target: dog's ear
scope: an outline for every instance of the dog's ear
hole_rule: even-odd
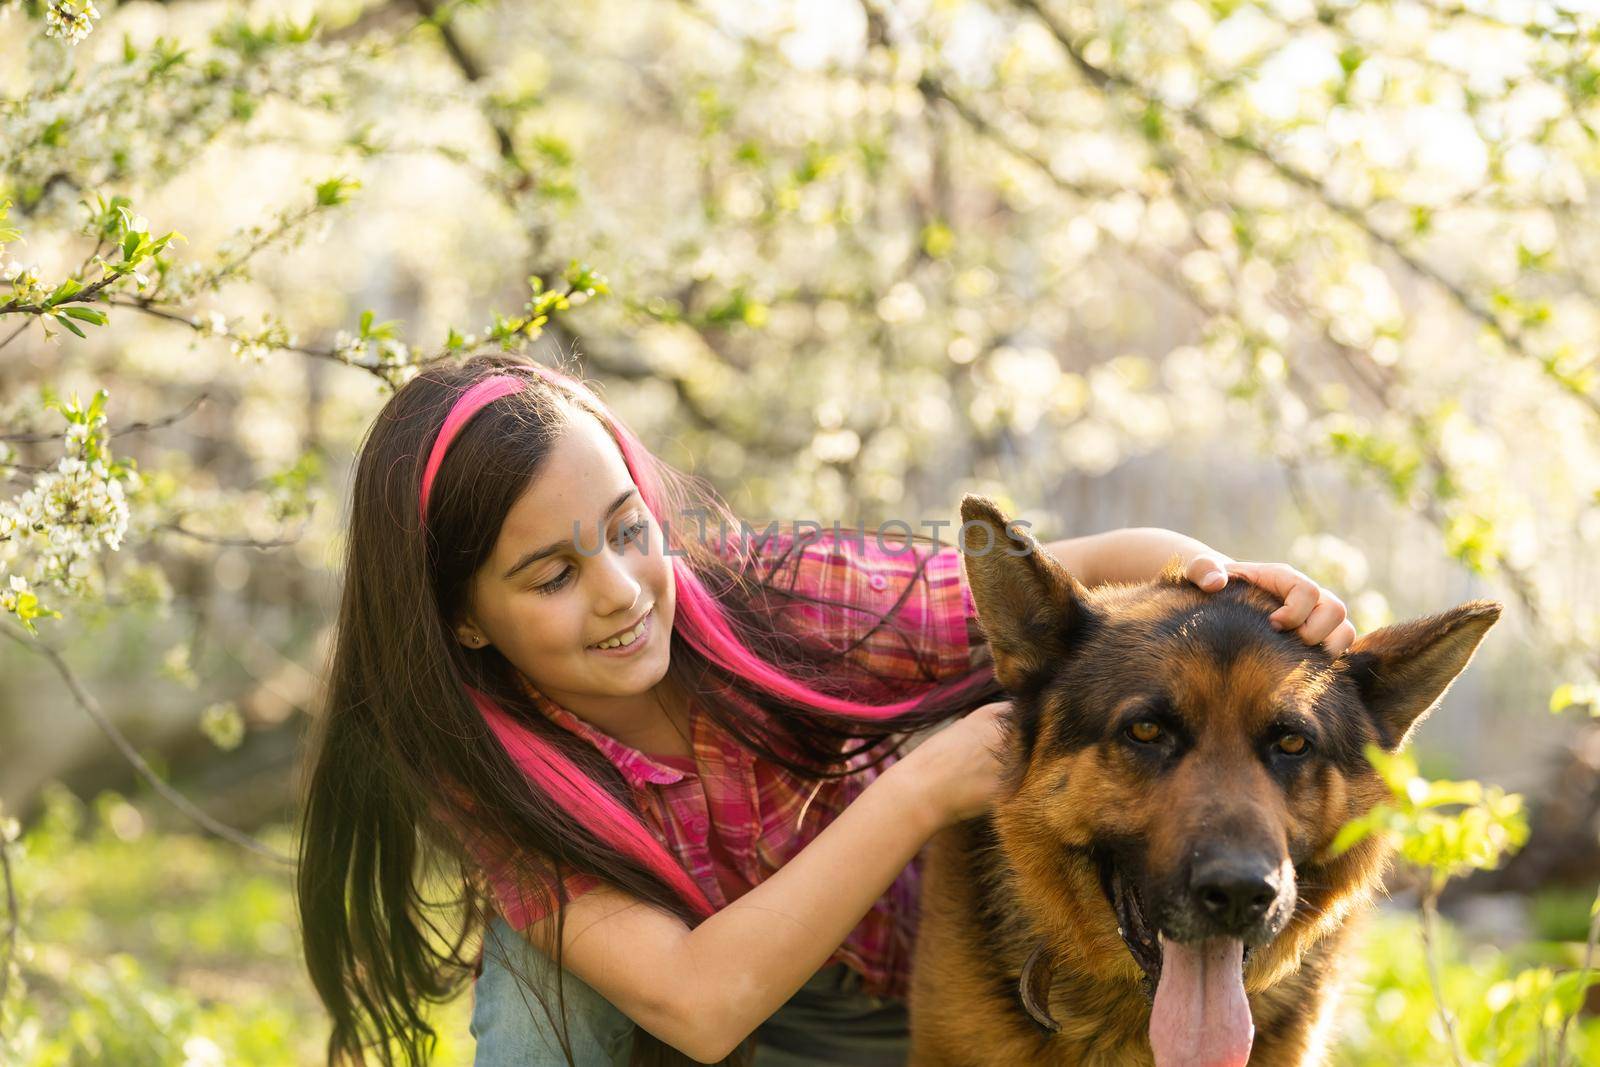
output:
[[[961,550],[980,625],[992,651],[997,679],[1013,696],[1027,688],[1030,680],[1040,679],[1054,661],[1062,658],[1085,616],[1084,598],[1088,591],[1024,530],[1007,522],[992,499],[968,493],[961,502]]]
[[[1499,618],[1503,605],[1493,600],[1473,600],[1444,612],[1381,628],[1357,639],[1338,661],[1352,679],[1378,729],[1380,744],[1388,751],[1396,751],[1408,741],[1411,732],[1437,705],[1455,678],[1466,668],[1485,633]]]

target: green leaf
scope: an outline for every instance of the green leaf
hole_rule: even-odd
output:
[[[533,137],[533,147],[536,152],[552,164],[561,167],[570,167],[574,160],[571,148],[563,139],[553,135],[543,134]]]
[[[105,325],[108,321],[105,313],[83,306],[73,306],[62,309],[62,313],[74,319],[97,325]]]
[[[339,176],[335,176],[317,184],[315,188],[316,202],[319,206],[336,206],[348,201],[350,192],[360,188],[360,181]]]
[[[1417,777],[1416,765],[1409,755],[1402,753],[1389,754],[1372,743],[1365,746],[1365,755],[1395,796],[1408,799],[1411,781]]]
[[[1427,783],[1424,795],[1418,802],[1419,806],[1431,807],[1436,806],[1479,803],[1483,797],[1483,787],[1478,781],[1435,781]]]
[[[587,265],[572,259],[564,273],[564,279],[574,292],[584,292],[591,295],[609,293],[607,280]]]
[[[1153,142],[1161,142],[1167,133],[1167,124],[1165,115],[1159,107],[1153,104],[1144,108],[1138,118],[1138,127],[1145,138]]]
[[[1383,816],[1387,814],[1387,809],[1380,806],[1366,814],[1351,820],[1341,827],[1328,849],[1329,855],[1335,857],[1342,854],[1381,828]]]
[[[64,314],[57,314],[53,316],[57,322],[80,338],[84,338],[87,336],[80,327]]]
[[[69,299],[84,288],[84,284],[74,278],[68,278],[60,284],[57,288],[45,301],[47,306],[52,306],[65,300]]]
[[[944,222],[935,220],[926,225],[921,234],[922,247],[929,256],[936,259],[946,257],[955,245],[955,234]]]
[[[1552,714],[1557,714],[1574,705],[1587,705],[1591,715],[1600,715],[1600,685],[1579,683],[1566,683],[1557,687],[1550,696],[1549,709]]]
[[[1590,987],[1600,983],[1600,969],[1591,969],[1587,973],[1580,971],[1567,972],[1556,977],[1551,989],[1551,993],[1562,1014],[1568,1016],[1575,1015],[1584,1000],[1583,994]]]

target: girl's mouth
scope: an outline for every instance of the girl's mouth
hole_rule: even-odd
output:
[[[614,658],[622,658],[638,653],[648,642],[654,631],[654,606],[634,628],[598,645],[585,646],[588,651]]]

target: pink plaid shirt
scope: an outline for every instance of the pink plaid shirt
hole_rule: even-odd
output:
[[[623,774],[654,835],[677,856],[717,909],[723,907],[778,869],[812,840],[897,757],[848,777],[819,783],[805,781],[743,749],[692,702],[689,709],[693,758],[647,754],[619,742],[529,686],[527,690],[549,719],[594,744]],[[947,681],[965,673],[971,664],[969,622],[976,615],[957,545],[889,544],[885,550],[869,532],[862,543],[824,531],[784,558],[793,536],[753,537],[751,557],[774,587],[854,605],[889,616],[892,625],[877,625],[869,613],[781,599],[784,617],[897,684],[884,700],[908,697],[932,680]],[[920,856],[903,871],[827,962],[841,961],[861,975],[865,993],[905,999],[919,908]],[[489,880],[506,921],[519,930],[546,914],[536,896],[526,908],[503,880]],[[592,876],[574,871],[562,880],[569,901],[601,883]],[[932,556],[922,574],[914,578],[920,560]],[[871,754],[863,753],[851,762],[866,763]]]

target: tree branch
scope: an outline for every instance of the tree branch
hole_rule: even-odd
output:
[[[154,790],[182,813],[206,830],[261,856],[286,865],[294,865],[294,859],[221,822],[208,814],[160,777],[110,719],[76,676],[59,652],[41,643],[24,638],[9,627],[0,627],[0,632],[17,644],[47,659],[61,677],[75,700],[138,773]]]
[[[1361,210],[1339,198],[1318,179],[1282,159],[1265,146],[1244,135],[1224,132],[1197,110],[1170,104],[1156,92],[1125,74],[1095,65],[1056,19],[1036,0],[1011,0],[1018,7],[1031,13],[1043,24],[1087,81],[1103,92],[1122,91],[1177,118],[1209,139],[1260,159],[1283,179],[1313,194],[1315,198],[1395,256],[1414,273],[1438,286],[1459,308],[1488,328],[1517,356],[1544,365],[1549,361],[1528,349],[1520,331],[1502,322],[1489,307],[1459,284],[1401,244],[1399,239],[1381,231]],[[1600,399],[1560,375],[1550,375],[1561,387],[1600,417]]]
[[[181,525],[182,515],[171,522],[155,527],[157,531],[171,532],[205,544],[230,547],[244,547],[265,550],[292,545],[299,541],[300,533],[287,537],[272,539],[256,539],[205,534],[190,530]]]
[[[209,399],[209,394],[202,391],[177,412],[153,421],[132,423],[109,432],[109,436],[114,437],[159,429],[172,425],[193,413],[204,402]],[[59,440],[63,433],[23,432],[12,434],[0,434],[0,441],[19,443],[40,443]]]

